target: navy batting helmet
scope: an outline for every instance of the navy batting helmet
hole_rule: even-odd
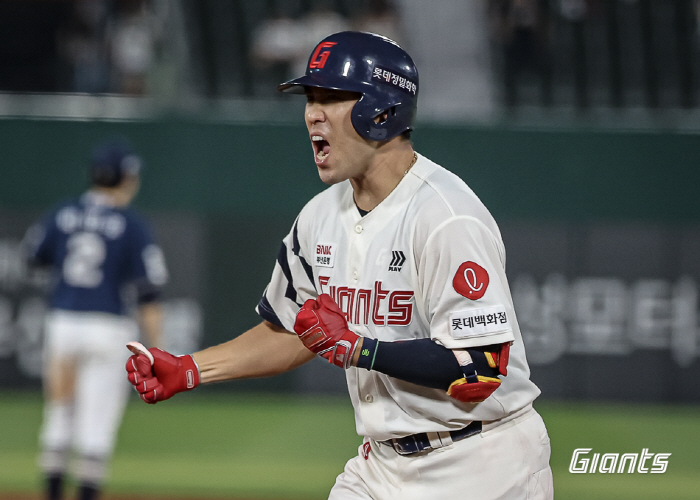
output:
[[[303,94],[305,86],[348,91],[360,93],[361,97],[352,110],[351,116],[353,127],[364,138],[376,141],[386,141],[412,129],[417,106],[418,82],[418,72],[410,56],[395,42],[383,36],[371,33],[346,31],[328,36],[318,44],[310,56],[305,75],[279,85],[277,90]],[[376,118],[387,112],[386,120],[375,123]]]
[[[120,137],[105,141],[97,145],[93,150],[90,165],[90,175],[92,183],[99,186],[110,187],[118,186],[126,174],[135,175],[139,173],[142,163],[141,158],[135,153],[126,139]]]

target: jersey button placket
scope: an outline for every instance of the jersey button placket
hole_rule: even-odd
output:
[[[353,230],[356,236],[354,238],[350,238],[352,242],[350,246],[349,257],[348,263],[351,263],[352,267],[348,270],[352,269],[352,271],[348,277],[354,285],[359,281],[360,275],[360,269],[362,269],[364,258],[365,250],[362,243],[364,239],[361,235],[363,231],[363,226],[360,222],[356,222],[353,227]]]
[[[364,399],[366,403],[372,403],[373,401],[373,396],[370,394],[366,394],[368,395],[365,395]]]

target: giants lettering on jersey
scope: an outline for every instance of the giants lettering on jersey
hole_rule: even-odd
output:
[[[375,281],[373,289],[359,289],[342,286],[330,286],[327,291],[322,288],[328,285],[330,278],[326,276],[319,276],[322,292],[328,293],[334,300],[345,314],[348,323],[362,325],[374,324],[380,326],[406,326],[411,323],[413,308],[412,299],[415,292],[408,290],[385,290],[381,281]]]

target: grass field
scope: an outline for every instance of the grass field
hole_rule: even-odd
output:
[[[146,405],[134,398],[128,407],[111,470],[108,493],[146,496],[308,499],[323,499],[347,459],[356,454],[360,439],[354,432],[352,409],[346,399],[227,395],[203,392],[182,394],[170,401],[153,406]],[[555,498],[565,500],[655,500],[662,499],[687,500],[700,498],[700,406],[605,405],[601,404],[541,402],[536,406],[545,419],[552,442],[552,466],[555,482]],[[37,492],[41,487],[36,465],[37,437],[41,416],[41,402],[38,394],[0,392],[0,499],[10,492]],[[594,453],[640,453],[644,447],[653,453],[672,453],[665,474],[570,474],[568,468],[574,448],[592,448]]]

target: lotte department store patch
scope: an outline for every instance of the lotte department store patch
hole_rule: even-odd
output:
[[[504,305],[498,305],[483,308],[477,308],[454,312],[450,314],[450,333],[453,338],[458,339],[499,332],[510,329],[510,325]]]

